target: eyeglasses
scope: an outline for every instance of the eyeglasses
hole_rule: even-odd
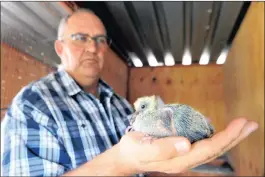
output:
[[[93,39],[95,43],[97,48],[105,48],[111,45],[111,39],[110,39],[105,35],[99,35],[91,37],[87,34],[77,33],[78,34],[73,34],[69,37],[67,37],[71,39],[71,43],[76,46],[79,47],[85,47],[87,42],[90,43],[91,43]]]

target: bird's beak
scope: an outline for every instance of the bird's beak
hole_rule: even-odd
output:
[[[131,119],[129,121],[131,126],[132,124],[133,126],[133,122],[134,123],[136,118],[139,113],[140,112],[135,111],[137,112],[133,113]]]
[[[126,132],[127,133],[131,131],[134,131],[133,127],[133,123],[134,123],[136,118],[139,113],[139,111],[138,113],[137,111],[133,113],[129,121],[130,125],[130,126],[127,127]]]

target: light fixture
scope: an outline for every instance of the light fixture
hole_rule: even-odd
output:
[[[185,49],[184,54],[182,60],[182,64],[185,65],[191,65],[192,61],[191,53],[190,53],[189,49]]]
[[[167,66],[171,66],[175,65],[175,61],[174,58],[170,52],[166,52],[165,55],[164,59],[166,67]]]
[[[130,56],[135,67],[142,67],[143,65],[142,61],[133,53],[129,53],[129,57]]]
[[[155,66],[159,66],[160,65],[161,67],[161,63],[158,63],[156,58],[152,52],[150,50],[147,55],[147,57],[149,65],[155,67]]]
[[[217,60],[216,64],[224,64],[226,60],[228,53],[228,48],[224,48],[221,53]]]
[[[210,57],[209,49],[207,48],[205,48],[202,53],[201,57],[200,58],[199,64],[202,65],[207,65],[209,63]]]
[[[165,64],[163,62],[159,62],[158,61],[157,66],[163,66]]]
[[[133,62],[136,68],[137,67],[142,67],[143,65],[143,64],[139,58],[137,58],[133,60]]]

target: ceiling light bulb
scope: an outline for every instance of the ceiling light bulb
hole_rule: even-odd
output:
[[[156,58],[152,52],[148,52],[147,58],[148,60],[149,65],[154,67],[159,65]]]
[[[164,60],[165,60],[165,65],[167,66],[171,66],[175,65],[175,61],[174,58],[170,52],[166,52]]]
[[[216,64],[224,64],[226,60],[228,54],[228,50],[226,47],[221,53],[217,60]]]
[[[206,47],[203,51],[203,52],[200,58],[199,63],[201,65],[207,65],[209,63],[210,57],[209,49],[207,48]]]
[[[142,67],[143,65],[142,61],[133,53],[129,53],[130,58],[131,58],[133,63],[135,67]]]
[[[182,63],[184,65],[191,65],[192,61],[192,59],[190,51],[187,49],[186,49],[183,56]]]

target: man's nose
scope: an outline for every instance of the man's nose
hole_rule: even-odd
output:
[[[92,53],[96,53],[97,49],[96,42],[94,40],[90,40],[92,41],[87,42],[85,46],[85,50]]]

